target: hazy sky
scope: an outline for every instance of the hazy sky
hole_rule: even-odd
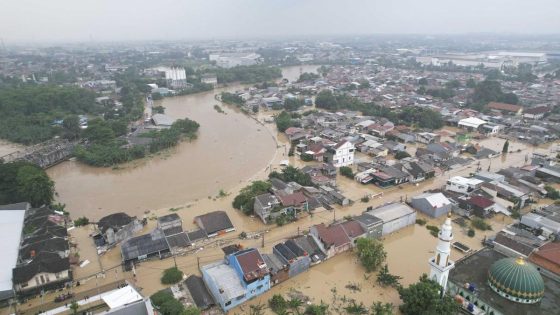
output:
[[[397,33],[401,34],[420,33],[442,34],[463,33],[506,33],[539,34],[560,33],[560,0],[335,0],[19,0],[0,0],[0,37],[7,41],[86,41],[92,39],[100,41],[110,40],[177,39],[246,38],[250,37]]]

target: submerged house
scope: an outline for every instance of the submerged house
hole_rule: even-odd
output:
[[[231,221],[225,211],[214,211],[195,217],[194,220],[199,227],[206,232],[207,237],[212,237],[224,234],[229,232],[236,231]]]
[[[160,229],[156,227],[151,233],[131,238],[125,241],[121,245],[121,252],[122,258],[125,268],[130,267],[132,262],[133,263],[140,260],[144,260],[153,257],[163,258],[169,256],[170,250],[164,232]]]
[[[142,222],[135,217],[131,217],[125,213],[120,212],[118,213],[111,214],[100,219],[97,226],[103,238],[105,244],[98,243],[98,245],[113,245],[133,236],[136,233],[141,230],[143,226]]]
[[[322,251],[327,254],[327,259],[332,257],[338,254],[346,251],[352,248],[352,242],[346,233],[343,227],[339,224],[332,225],[328,227],[323,223],[312,226],[310,229],[310,233],[317,241]]]
[[[240,304],[269,290],[271,286],[270,279],[270,272],[264,259],[257,249],[252,248],[233,253],[227,256],[225,260],[201,267],[204,282],[217,304],[226,312]]]

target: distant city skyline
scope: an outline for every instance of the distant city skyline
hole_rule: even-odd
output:
[[[54,0],[50,1],[30,0],[6,0],[0,12],[0,37],[6,42],[49,42],[169,40],[231,39],[291,37],[385,34],[466,34],[470,33],[545,34],[558,34],[560,29],[560,3],[556,0],[491,0],[452,1],[446,0],[397,0],[393,1],[361,0],[344,1],[326,0],[296,0],[274,1],[252,0],[164,0],[156,1],[134,0]]]

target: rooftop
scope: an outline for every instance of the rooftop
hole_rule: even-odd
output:
[[[16,265],[18,259],[18,255],[25,213],[27,207],[27,203],[16,204],[0,206],[1,213],[0,220],[0,237],[2,241],[0,245],[0,250],[2,254],[2,259],[0,259],[0,294],[4,291],[12,292],[12,270]]]
[[[379,218],[385,223],[410,214],[415,212],[415,210],[405,204],[401,203],[391,203],[376,208],[367,212],[369,214]]]
[[[458,286],[462,287],[466,283],[474,284],[478,293],[478,298],[505,314],[512,315],[535,315],[554,314],[557,310],[557,306],[560,302],[560,283],[543,275],[545,289],[543,298],[538,304],[527,304],[513,303],[494,292],[487,283],[488,279],[488,272],[493,264],[506,256],[489,248],[484,248],[478,252],[460,261],[456,262],[455,267],[450,273],[449,280]]]
[[[239,278],[235,269],[225,263],[225,262],[222,261],[211,264],[202,267],[202,271],[208,275],[208,280],[214,283],[216,287],[221,291],[222,300],[227,301],[231,300],[245,294],[245,290],[242,283],[240,278]]]

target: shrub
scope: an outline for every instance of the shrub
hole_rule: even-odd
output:
[[[430,232],[431,235],[435,237],[438,237],[439,229],[437,226],[429,225],[426,226],[426,227]]]
[[[314,160],[313,155],[305,153],[301,154],[301,160],[305,162],[309,162]]]
[[[410,153],[409,155],[406,151],[397,151],[395,155],[395,158],[398,160],[404,159],[405,158],[410,157]]]
[[[366,203],[370,201],[370,198],[367,196],[365,196],[361,198],[361,202]]]
[[[354,174],[351,167],[345,166],[341,166],[343,167],[340,167],[339,171],[341,175],[346,177],[352,179],[354,178]]]
[[[268,302],[270,307],[272,311],[278,314],[284,313],[287,309],[288,305],[287,301],[280,295],[279,294],[275,294]]]
[[[89,219],[84,216],[85,217],[81,217],[75,220],[74,219],[74,224],[76,227],[88,225],[89,223]]]
[[[178,282],[182,279],[183,275],[183,272],[178,269],[179,268],[173,267],[165,270],[164,269],[163,275],[161,279],[161,283],[164,284],[174,284]]]
[[[467,233],[468,236],[470,237],[474,237],[475,235],[475,231],[473,229],[469,229]]]
[[[427,222],[426,220],[422,219],[416,219],[416,224],[421,225],[419,226],[424,226]]]
[[[476,229],[482,230],[483,231],[488,230],[492,230],[492,227],[482,219],[480,218],[473,218],[471,222],[472,227],[473,227]]]

